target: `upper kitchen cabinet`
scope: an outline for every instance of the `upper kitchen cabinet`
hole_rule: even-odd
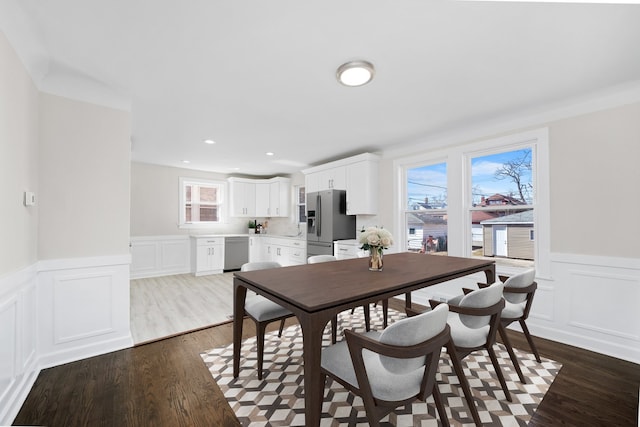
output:
[[[346,185],[347,215],[353,215],[360,214],[362,215],[369,214],[373,215],[378,213],[378,184],[379,166],[378,161],[369,159],[353,163],[346,167]]]
[[[229,178],[231,196],[232,216],[239,217],[287,217],[290,212],[290,178],[275,177],[270,179],[258,180],[239,178]]]
[[[304,170],[306,191],[307,194],[328,189],[341,189],[346,190],[347,204],[347,215],[373,215],[378,213],[378,169],[379,157],[369,153],[363,154],[329,163]]]
[[[256,185],[254,180],[243,179],[239,178],[229,178],[228,181],[230,185],[230,194],[231,216],[238,217],[256,217]]]
[[[310,173],[305,178],[305,182],[306,192],[309,193],[331,189],[346,190],[346,170],[344,166],[338,166]]]

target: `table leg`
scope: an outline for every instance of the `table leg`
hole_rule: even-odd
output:
[[[240,364],[240,354],[242,339],[243,320],[245,313],[244,309],[247,290],[241,283],[240,279],[234,278],[234,293],[233,326],[233,374],[234,378],[237,378],[239,374]]]
[[[492,264],[490,268],[484,271],[486,278],[486,283],[490,285],[494,283],[495,283],[496,278],[495,269],[495,264]]]
[[[306,316],[299,316],[303,337],[304,384],[305,412],[305,425],[313,427],[320,425],[320,421],[324,394],[324,386],[323,377],[320,371],[321,363],[322,337],[324,328],[329,319],[319,314],[314,314]]]
[[[451,360],[455,372],[458,377],[461,386],[474,421],[477,426],[483,426],[479,416],[469,385],[456,351],[453,342],[449,341],[446,346],[447,352]]]

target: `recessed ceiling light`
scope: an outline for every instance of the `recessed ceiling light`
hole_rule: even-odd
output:
[[[344,85],[352,87],[361,86],[371,81],[375,73],[374,66],[370,63],[366,61],[351,61],[341,65],[337,70],[336,75],[339,82]]]
[[[268,156],[272,156],[275,154],[272,152],[266,152],[265,154]]]
[[[204,143],[212,145],[213,144],[215,144],[215,141],[211,139],[208,139],[204,140]]]
[[[189,160],[182,160],[182,163],[187,164],[191,163],[190,162]]]

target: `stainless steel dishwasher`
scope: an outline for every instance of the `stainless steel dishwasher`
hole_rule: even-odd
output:
[[[225,237],[225,250],[224,269],[225,271],[234,270],[239,270],[243,264],[248,262],[248,236],[232,236],[228,237]]]

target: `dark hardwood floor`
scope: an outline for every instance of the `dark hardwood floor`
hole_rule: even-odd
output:
[[[214,327],[44,370],[40,374],[13,425],[39,425],[72,427],[79,426],[240,426],[218,387],[212,379],[200,356],[200,352],[232,343],[232,323]],[[563,367],[531,421],[529,426],[638,426],[638,392],[640,385],[640,365],[542,339],[535,339],[541,356],[561,362]],[[521,334],[509,331],[514,347],[528,349],[526,342]],[[255,333],[253,324],[247,323],[244,329],[248,337]]]

